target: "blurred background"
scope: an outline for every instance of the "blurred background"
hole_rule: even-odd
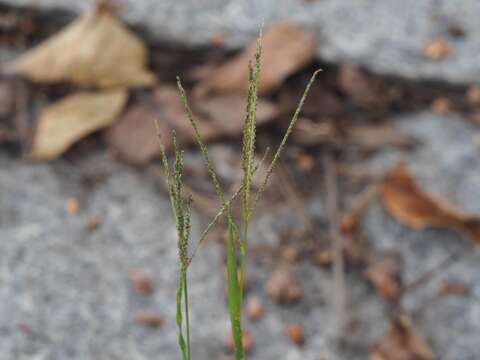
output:
[[[321,69],[251,225],[243,337],[250,359],[322,360],[341,359],[401,360],[474,360],[480,352],[480,265],[476,248],[480,243],[480,2],[473,0],[450,1],[438,0],[254,0],[120,0],[116,1],[0,0],[0,359],[64,360],[109,359],[180,359],[175,316],[179,265],[175,226],[163,180],[154,120],[170,155],[172,129],[185,149],[185,194],[194,197],[193,245],[219,207],[176,87],[176,75],[180,76],[225,191],[233,194],[242,182],[241,145],[249,62],[255,52],[255,40],[263,24],[263,54],[257,118],[258,126],[256,154],[259,161],[268,147],[278,146],[313,71]],[[233,360],[226,300],[225,251],[225,224],[221,221],[212,231],[192,263],[189,274],[193,358],[197,360]],[[259,188],[268,163],[262,163],[252,186]]]

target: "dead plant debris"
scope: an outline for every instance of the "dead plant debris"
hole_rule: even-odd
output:
[[[262,72],[260,77],[259,94],[267,94],[278,88],[286,78],[312,61],[314,57],[316,46],[314,35],[304,31],[294,24],[287,22],[278,22],[270,27],[263,37],[262,44],[263,51],[262,60]],[[210,93],[237,93],[243,95],[248,85],[247,66],[254,56],[256,44],[252,44],[235,57],[216,69],[213,75],[200,82],[195,91],[200,96]]]
[[[420,186],[404,164],[400,163],[388,172],[384,178],[380,187],[380,192],[383,203],[388,212],[401,223],[414,229],[419,230],[428,227],[440,227],[452,229],[459,231],[467,236],[476,244],[480,244],[480,220],[477,216],[470,214],[454,205],[444,199],[425,192]]]
[[[370,360],[433,360],[434,356],[432,351],[428,345],[415,331],[411,320],[408,315],[402,314],[393,319],[391,323],[389,332],[371,349],[370,356]]]
[[[58,33],[24,54],[11,65],[9,70],[22,75],[33,81],[43,83],[71,82],[79,85],[86,86],[110,87],[117,86],[127,87],[152,85],[154,81],[153,74],[146,70],[147,56],[147,51],[143,41],[127,29],[116,17],[114,13],[107,11],[102,7],[89,11]]]

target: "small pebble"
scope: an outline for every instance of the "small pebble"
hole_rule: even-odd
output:
[[[438,60],[443,59],[447,57],[451,54],[450,44],[444,39],[440,38],[437,38],[432,40],[424,47],[423,52],[424,56],[429,59],[434,60]]]
[[[157,313],[152,311],[144,311],[137,313],[135,316],[135,322],[141,325],[143,325],[151,327],[158,327],[162,325],[163,321],[162,317]]]
[[[303,328],[300,324],[296,323],[294,324],[289,324],[287,327],[287,333],[288,337],[293,343],[297,345],[302,345],[305,341]]]
[[[66,208],[69,214],[72,215],[77,215],[80,210],[80,203],[78,199],[74,197],[71,197],[66,200]]]
[[[247,303],[247,314],[249,318],[252,322],[258,321],[264,315],[265,311],[265,310],[264,306],[260,297],[256,296],[254,296],[249,299]]]
[[[244,350],[247,354],[251,350],[253,345],[253,341],[250,332],[244,330],[242,334],[242,342],[243,344]],[[234,343],[233,336],[230,331],[227,340],[227,347],[230,352],[234,352]]]
[[[152,294],[154,289],[153,287],[152,280],[149,274],[144,271],[140,270],[135,270],[130,273],[130,278],[134,288],[135,289],[137,293],[144,295],[150,295]]]

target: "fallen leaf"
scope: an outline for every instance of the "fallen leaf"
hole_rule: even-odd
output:
[[[101,92],[84,92],[75,94],[67,97],[54,104],[43,109],[39,117],[37,128],[29,158],[36,160],[48,160],[56,158],[66,151],[71,145],[85,136],[95,131],[108,126],[113,123],[123,108],[127,100],[128,95],[126,90],[119,89]]]
[[[437,38],[428,42],[423,49],[423,53],[426,58],[433,60],[438,60],[443,59],[447,57],[451,54],[451,49],[449,43],[445,39],[441,38]]]
[[[294,24],[287,22],[277,22],[264,35],[262,41],[262,71],[260,76],[259,93],[263,94],[270,93],[281,85],[286,78],[312,61],[315,55],[316,43],[314,35],[304,31]],[[199,95],[205,95],[209,93],[227,93],[232,92],[244,95],[248,85],[248,63],[254,59],[256,44],[252,44],[238,55],[215,70],[214,74],[199,83],[195,91]]]
[[[384,205],[388,212],[401,223],[414,229],[419,230],[428,227],[444,227],[457,230],[469,236],[476,244],[480,244],[480,219],[476,216],[470,214],[450,203],[446,200],[425,192],[417,183],[406,167],[405,164],[401,163],[388,172],[382,181],[380,188],[381,197]]]
[[[302,345],[305,341],[304,331],[302,326],[300,324],[294,323],[295,324],[290,324],[287,326],[287,330],[286,330],[288,338],[295,344],[298,345]]]
[[[434,356],[432,351],[422,338],[415,332],[410,318],[406,315],[401,315],[392,320],[389,331],[380,342],[373,346],[370,352],[370,360],[433,360]]]
[[[400,275],[401,265],[399,257],[394,254],[385,254],[384,256],[371,258],[367,269],[365,275],[375,288],[379,295],[386,299],[393,300],[398,299],[401,293],[402,288],[401,286]]]
[[[158,313],[151,311],[141,311],[135,315],[135,320],[138,324],[147,326],[152,327],[158,327],[162,325],[163,323],[163,319]]]
[[[125,27],[116,17],[112,11],[108,11],[105,7],[99,7],[88,12],[58,33],[24,54],[9,66],[9,71],[22,75],[35,82],[50,83],[69,81],[79,85],[105,87],[122,86],[126,87],[151,85],[154,81],[154,75],[146,70],[147,56],[147,50],[142,41]]]
[[[281,265],[272,273],[268,281],[267,286],[267,292],[270,297],[276,302],[280,304],[286,304],[298,301],[302,298],[304,294],[303,290],[298,283],[295,277],[293,269],[289,266]]]
[[[246,103],[245,97],[240,95],[231,94],[225,95],[215,96],[203,99],[196,104],[196,108],[199,114],[203,114],[206,118],[210,120],[211,125],[215,128],[217,133],[221,135],[231,136],[235,136],[242,132],[244,124]],[[275,118],[278,114],[278,110],[274,103],[262,99],[258,99],[257,104],[257,110],[256,117],[257,125],[261,126]]]
[[[245,100],[243,96],[231,94],[229,95],[221,95],[203,99],[197,103],[195,101],[192,105],[196,122],[203,140],[208,141],[224,136],[236,136],[242,133],[244,124]],[[157,87],[154,95],[158,110],[161,135],[167,150],[170,149],[171,143],[166,139],[170,138],[170,130],[175,129],[180,140],[185,144],[196,143],[194,130],[187,118],[184,106],[179,96],[178,91],[173,87],[167,86]],[[278,113],[278,109],[273,103],[259,98],[257,109],[257,121],[258,125],[264,124],[274,119]]]
[[[119,157],[133,164],[145,164],[160,154],[160,149],[156,133],[154,122],[158,117],[156,113],[140,104],[137,104],[128,109],[114,125],[107,130],[106,137],[107,141],[110,146]],[[168,141],[169,137],[165,137],[163,141],[168,142],[168,147],[171,144]],[[162,132],[168,132],[168,128],[164,128]]]

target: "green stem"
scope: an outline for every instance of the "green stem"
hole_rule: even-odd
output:
[[[189,309],[188,292],[187,279],[187,275],[186,270],[183,275],[184,277],[183,281],[184,289],[184,300],[185,310],[186,332],[187,352],[187,356],[188,360],[192,359],[191,358],[191,353],[190,332],[190,328]]]

